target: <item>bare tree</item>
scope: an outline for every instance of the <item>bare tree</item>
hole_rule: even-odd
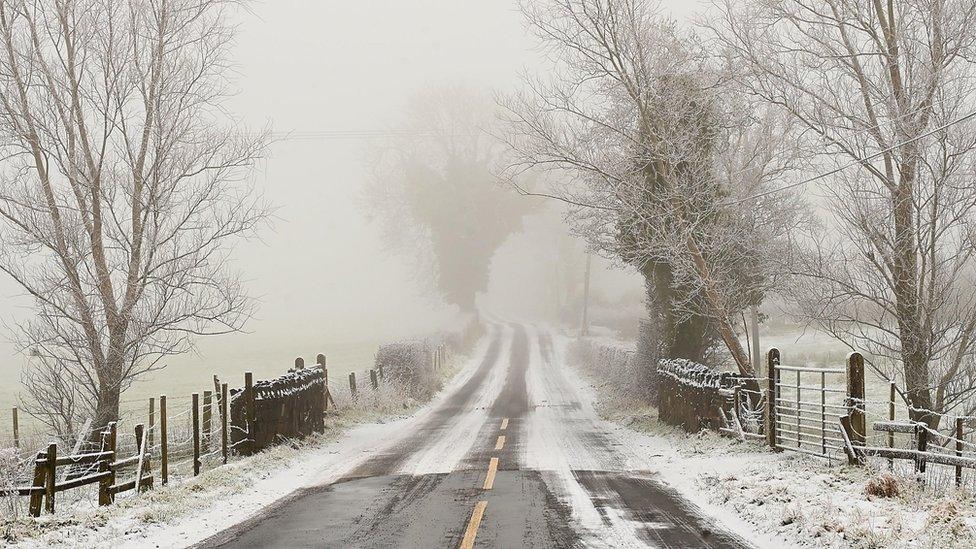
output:
[[[968,400],[967,411],[972,412],[973,344],[976,339],[976,297],[973,292],[976,187],[972,184],[976,135],[970,120],[974,106],[974,43],[976,39],[976,5],[969,1],[935,0],[866,1],[862,0],[796,0],[769,2],[720,2],[721,18],[711,24],[715,36],[741,69],[741,81],[755,95],[788,111],[807,130],[809,151],[818,155],[830,176],[821,180],[832,225],[813,239],[811,256],[796,269],[808,275],[796,294],[802,315],[852,347],[872,353],[874,366],[890,378],[903,378],[913,417],[937,426],[939,417],[926,411],[945,412]]]
[[[460,86],[449,86],[425,91],[414,97],[399,135],[377,152],[365,198],[367,214],[381,224],[388,248],[412,258],[418,275],[429,282],[439,296],[464,312],[474,312],[477,294],[486,289],[493,255],[511,234],[520,228],[523,216],[533,208],[500,182],[494,172],[505,150],[489,130],[495,119],[495,107],[490,97]]]
[[[799,220],[795,201],[784,201],[774,207],[762,201],[762,191],[792,169],[791,128],[775,111],[759,112],[726,83],[722,65],[708,55],[694,36],[684,36],[654,3],[637,0],[553,0],[522,5],[527,18],[547,48],[556,69],[554,79],[529,82],[530,92],[507,102],[512,115],[511,146],[520,153],[518,167],[544,167],[560,171],[559,183],[547,194],[577,207],[573,221],[594,247],[639,267],[647,280],[652,315],[657,321],[665,355],[701,360],[710,337],[718,336],[742,373],[755,373],[749,357],[739,341],[736,320],[743,308],[760,301],[772,280],[773,260],[788,240],[789,228]]]
[[[238,2],[218,0],[173,0],[118,2],[111,0],[7,0],[0,2],[0,142],[4,158],[0,189],[0,216],[4,222],[0,244],[0,267],[33,298],[36,316],[19,327],[19,344],[44,366],[43,375],[26,376],[27,389],[42,399],[53,392],[76,391],[81,397],[75,408],[101,425],[118,418],[120,393],[138,376],[160,366],[161,358],[190,350],[196,336],[239,330],[253,308],[235,274],[226,270],[227,253],[237,237],[248,237],[267,217],[267,209],[244,181],[252,164],[264,154],[267,138],[236,130],[220,106],[228,91],[226,53],[233,34],[225,13]]]

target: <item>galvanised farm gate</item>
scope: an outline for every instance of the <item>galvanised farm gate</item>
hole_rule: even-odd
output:
[[[865,433],[864,414],[863,358],[857,353],[850,353],[846,368],[821,368],[781,364],[779,350],[774,348],[767,353],[768,373],[767,402],[767,440],[772,448],[840,460],[845,454],[845,431],[842,424],[850,421],[850,436],[862,444]],[[843,389],[838,387],[845,379],[847,387]]]

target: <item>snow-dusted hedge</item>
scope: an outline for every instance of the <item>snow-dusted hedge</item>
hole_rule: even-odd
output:
[[[398,342],[382,345],[377,351],[375,358],[376,368],[382,367],[385,381],[398,387],[417,401],[423,402],[429,399],[440,387],[440,379],[433,367],[434,346],[428,340],[415,340]]]
[[[569,345],[569,360],[577,367],[587,372],[594,381],[603,382],[603,392],[610,397],[609,404],[611,408],[629,409],[636,405],[646,405],[653,402],[653,395],[645,380],[649,377],[647,369],[632,347],[626,344],[610,340],[588,339],[577,339]]]

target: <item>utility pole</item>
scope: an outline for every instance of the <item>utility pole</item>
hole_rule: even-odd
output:
[[[591,267],[591,253],[588,252],[586,257],[584,286],[584,295],[580,331],[580,335],[584,336],[588,335],[588,306],[590,289]]]

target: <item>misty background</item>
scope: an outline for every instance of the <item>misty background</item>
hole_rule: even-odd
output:
[[[457,311],[432,296],[425,281],[418,279],[403,258],[385,250],[378,226],[367,221],[361,195],[368,173],[369,150],[382,144],[384,131],[396,128],[409,99],[428,89],[456,84],[503,94],[516,88],[524,71],[532,71],[541,58],[533,38],[526,32],[515,2],[432,1],[343,3],[278,0],[253,4],[238,14],[239,34],[231,57],[236,66],[238,95],[227,101],[228,113],[257,130],[271,126],[276,140],[253,183],[277,209],[273,227],[263,232],[261,241],[242,242],[231,256],[260,307],[244,333],[198,339],[197,352],[165,359],[166,369],[148,374],[123,395],[124,408],[140,407],[146,397],[161,394],[181,395],[208,382],[215,372],[234,387],[247,369],[260,378],[284,371],[297,355],[311,359],[320,351],[339,372],[366,368],[381,342],[425,334],[450,325]],[[566,236],[553,205],[546,205],[500,248],[493,261],[489,290],[480,300],[483,307],[526,318],[542,316],[551,302],[552,263],[538,252],[541,246]],[[25,357],[15,352],[8,333],[18,320],[32,315],[31,302],[9,278],[0,276],[0,316],[6,329],[0,339],[0,372],[6,381],[0,388],[0,410],[15,406]],[[614,301],[635,295],[634,311],[641,309],[642,284],[640,276],[595,259],[593,269],[593,292]],[[699,2],[673,1],[665,3],[678,18],[693,14]],[[580,260],[578,278],[581,285],[584,265]]]

